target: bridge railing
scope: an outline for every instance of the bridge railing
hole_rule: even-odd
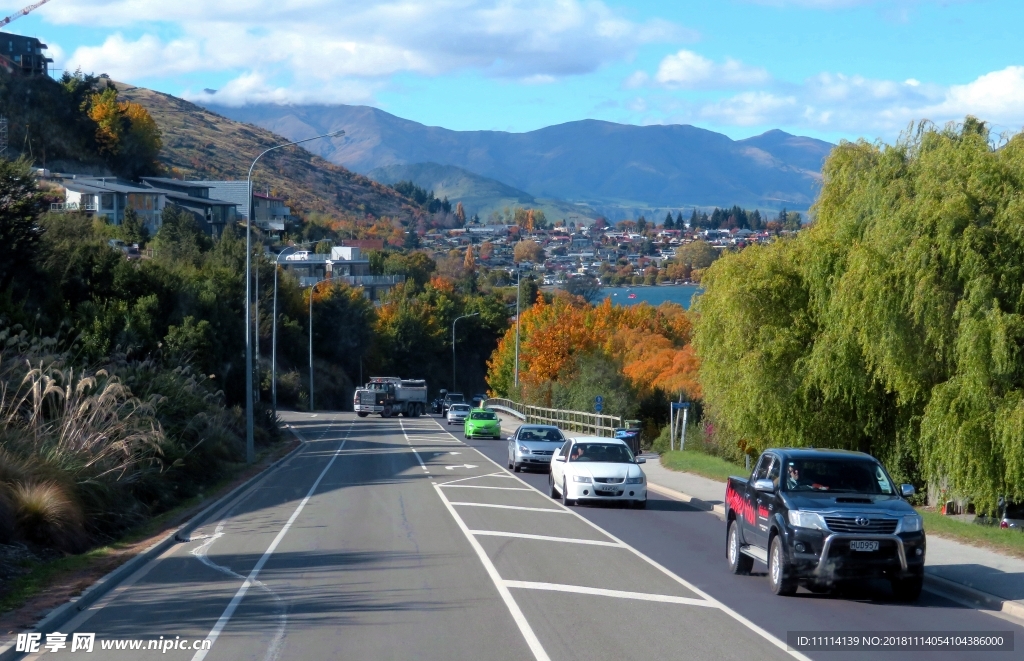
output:
[[[613,437],[615,429],[624,427],[622,417],[588,412],[557,409],[522,404],[505,398],[491,398],[484,401],[485,407],[507,412],[527,424],[554,424],[564,431],[607,437]]]

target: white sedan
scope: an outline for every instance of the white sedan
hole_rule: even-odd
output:
[[[568,440],[552,458],[549,479],[550,497],[560,499],[567,507],[581,501],[626,502],[641,510],[647,505],[646,477],[639,465],[645,463],[645,459],[634,457],[628,446],[621,440],[598,437],[581,437]]]

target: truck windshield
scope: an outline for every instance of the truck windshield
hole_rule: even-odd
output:
[[[870,461],[843,459],[791,458],[786,461],[783,476],[786,491],[813,491],[817,492],[891,495],[895,493],[893,485],[880,465]]]
[[[463,402],[464,398],[462,394],[448,394],[447,398],[449,402]]]

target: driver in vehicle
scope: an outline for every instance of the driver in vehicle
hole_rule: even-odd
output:
[[[581,445],[576,445],[573,449],[570,457],[570,461],[579,461],[585,451]]]
[[[787,471],[787,490],[794,490],[801,486],[805,486],[805,483],[800,481],[800,471],[793,463],[789,463]]]

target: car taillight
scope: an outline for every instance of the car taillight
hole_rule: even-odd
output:
[[[1006,520],[1002,520],[1000,523],[1000,528],[1009,528],[1009,525],[1007,521]]]

